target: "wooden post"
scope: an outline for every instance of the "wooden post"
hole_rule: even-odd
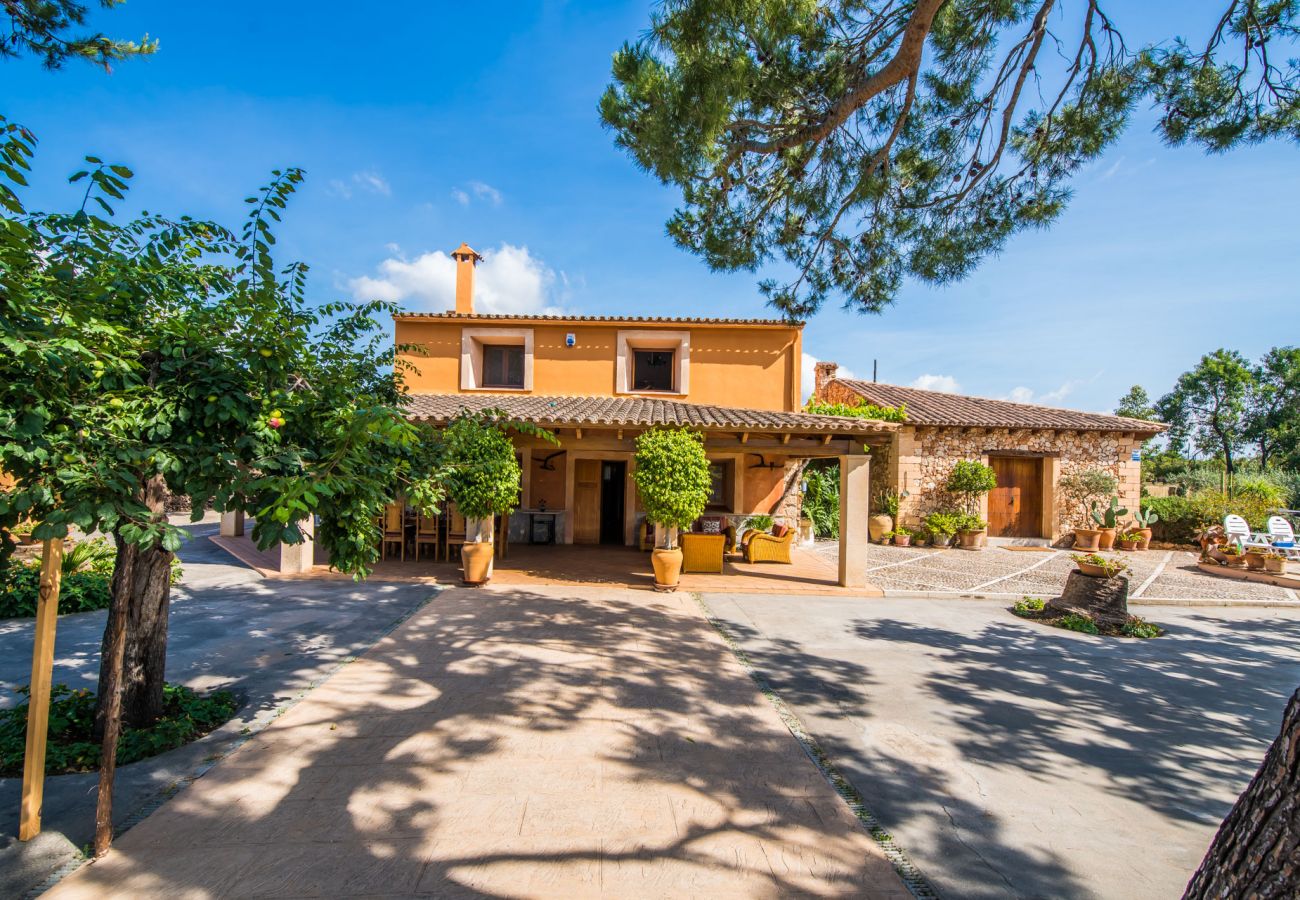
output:
[[[51,539],[44,542],[41,567],[28,708],[25,757],[22,782],[19,839],[26,842],[40,834],[52,677],[52,671],[64,546],[62,539]]]

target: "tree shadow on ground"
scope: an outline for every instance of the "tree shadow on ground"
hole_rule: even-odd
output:
[[[764,896],[836,893],[858,896],[900,896],[901,886],[887,864],[778,723],[686,597],[590,589],[548,593],[518,589],[447,592],[149,818],[119,839],[116,853],[63,883],[55,897],[95,893],[203,892],[244,896],[433,893],[446,896],[552,895],[602,891],[611,895],[720,893]]]

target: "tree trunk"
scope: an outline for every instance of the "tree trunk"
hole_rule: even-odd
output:
[[[1260,769],[1224,821],[1200,866],[1187,887],[1183,900],[1219,900],[1223,898],[1254,898],[1258,900],[1280,900],[1300,896],[1300,690],[1296,691],[1286,708],[1280,733],[1270,748]]]
[[[144,727],[156,721],[163,711],[166,654],[170,597],[170,566],[173,554],[160,546],[143,549],[119,540],[112,587],[115,603],[120,592],[125,593],[127,622],[121,687],[122,720],[131,727]],[[158,522],[165,518],[166,489],[161,478],[155,477],[147,483],[145,502]],[[101,664],[96,729],[102,736],[105,720],[105,699],[109,696],[107,667]],[[111,637],[111,620],[101,646],[101,659],[108,659]]]
[[[112,596],[101,658],[101,673],[96,722],[101,745],[94,840],[94,857],[101,857],[108,852],[113,837],[112,806],[117,746],[121,729],[121,682],[128,618],[129,590],[124,586],[133,580],[134,555],[124,558],[120,555],[114,571]]]
[[[1071,613],[1087,615],[1100,625],[1116,628],[1122,627],[1128,620],[1127,602],[1129,579],[1123,575],[1108,578],[1086,575],[1076,570],[1069,574],[1061,596],[1048,602],[1048,606],[1054,611],[1062,614]]]

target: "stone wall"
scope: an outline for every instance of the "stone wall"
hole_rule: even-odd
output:
[[[883,467],[896,491],[909,493],[900,502],[900,517],[904,524],[915,525],[929,512],[957,505],[942,487],[957,460],[966,459],[988,463],[989,456],[1001,453],[1030,454],[1044,458],[1044,504],[1049,521],[1053,523],[1051,533],[1043,536],[1056,540],[1073,529],[1081,515],[1059,497],[1056,484],[1063,475],[1097,467],[1117,477],[1121,507],[1136,508],[1140,498],[1140,462],[1132,460],[1132,452],[1141,448],[1142,440],[1130,433],[905,426],[896,434],[893,451],[897,465]],[[988,514],[986,502],[981,515]]]

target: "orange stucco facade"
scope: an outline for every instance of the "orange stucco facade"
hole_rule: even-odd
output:
[[[647,322],[635,320],[595,321],[466,315],[444,316],[407,315],[395,317],[395,343],[419,349],[399,350],[406,387],[412,393],[502,392],[502,388],[477,388],[468,369],[475,365],[471,344],[528,341],[530,378],[526,387],[511,392],[544,396],[663,396],[685,402],[796,412],[800,407],[801,326],[772,323],[727,323],[684,321]],[[673,391],[639,392],[620,384],[620,345],[680,347],[683,335],[687,343],[677,352],[688,357],[678,384]]]

